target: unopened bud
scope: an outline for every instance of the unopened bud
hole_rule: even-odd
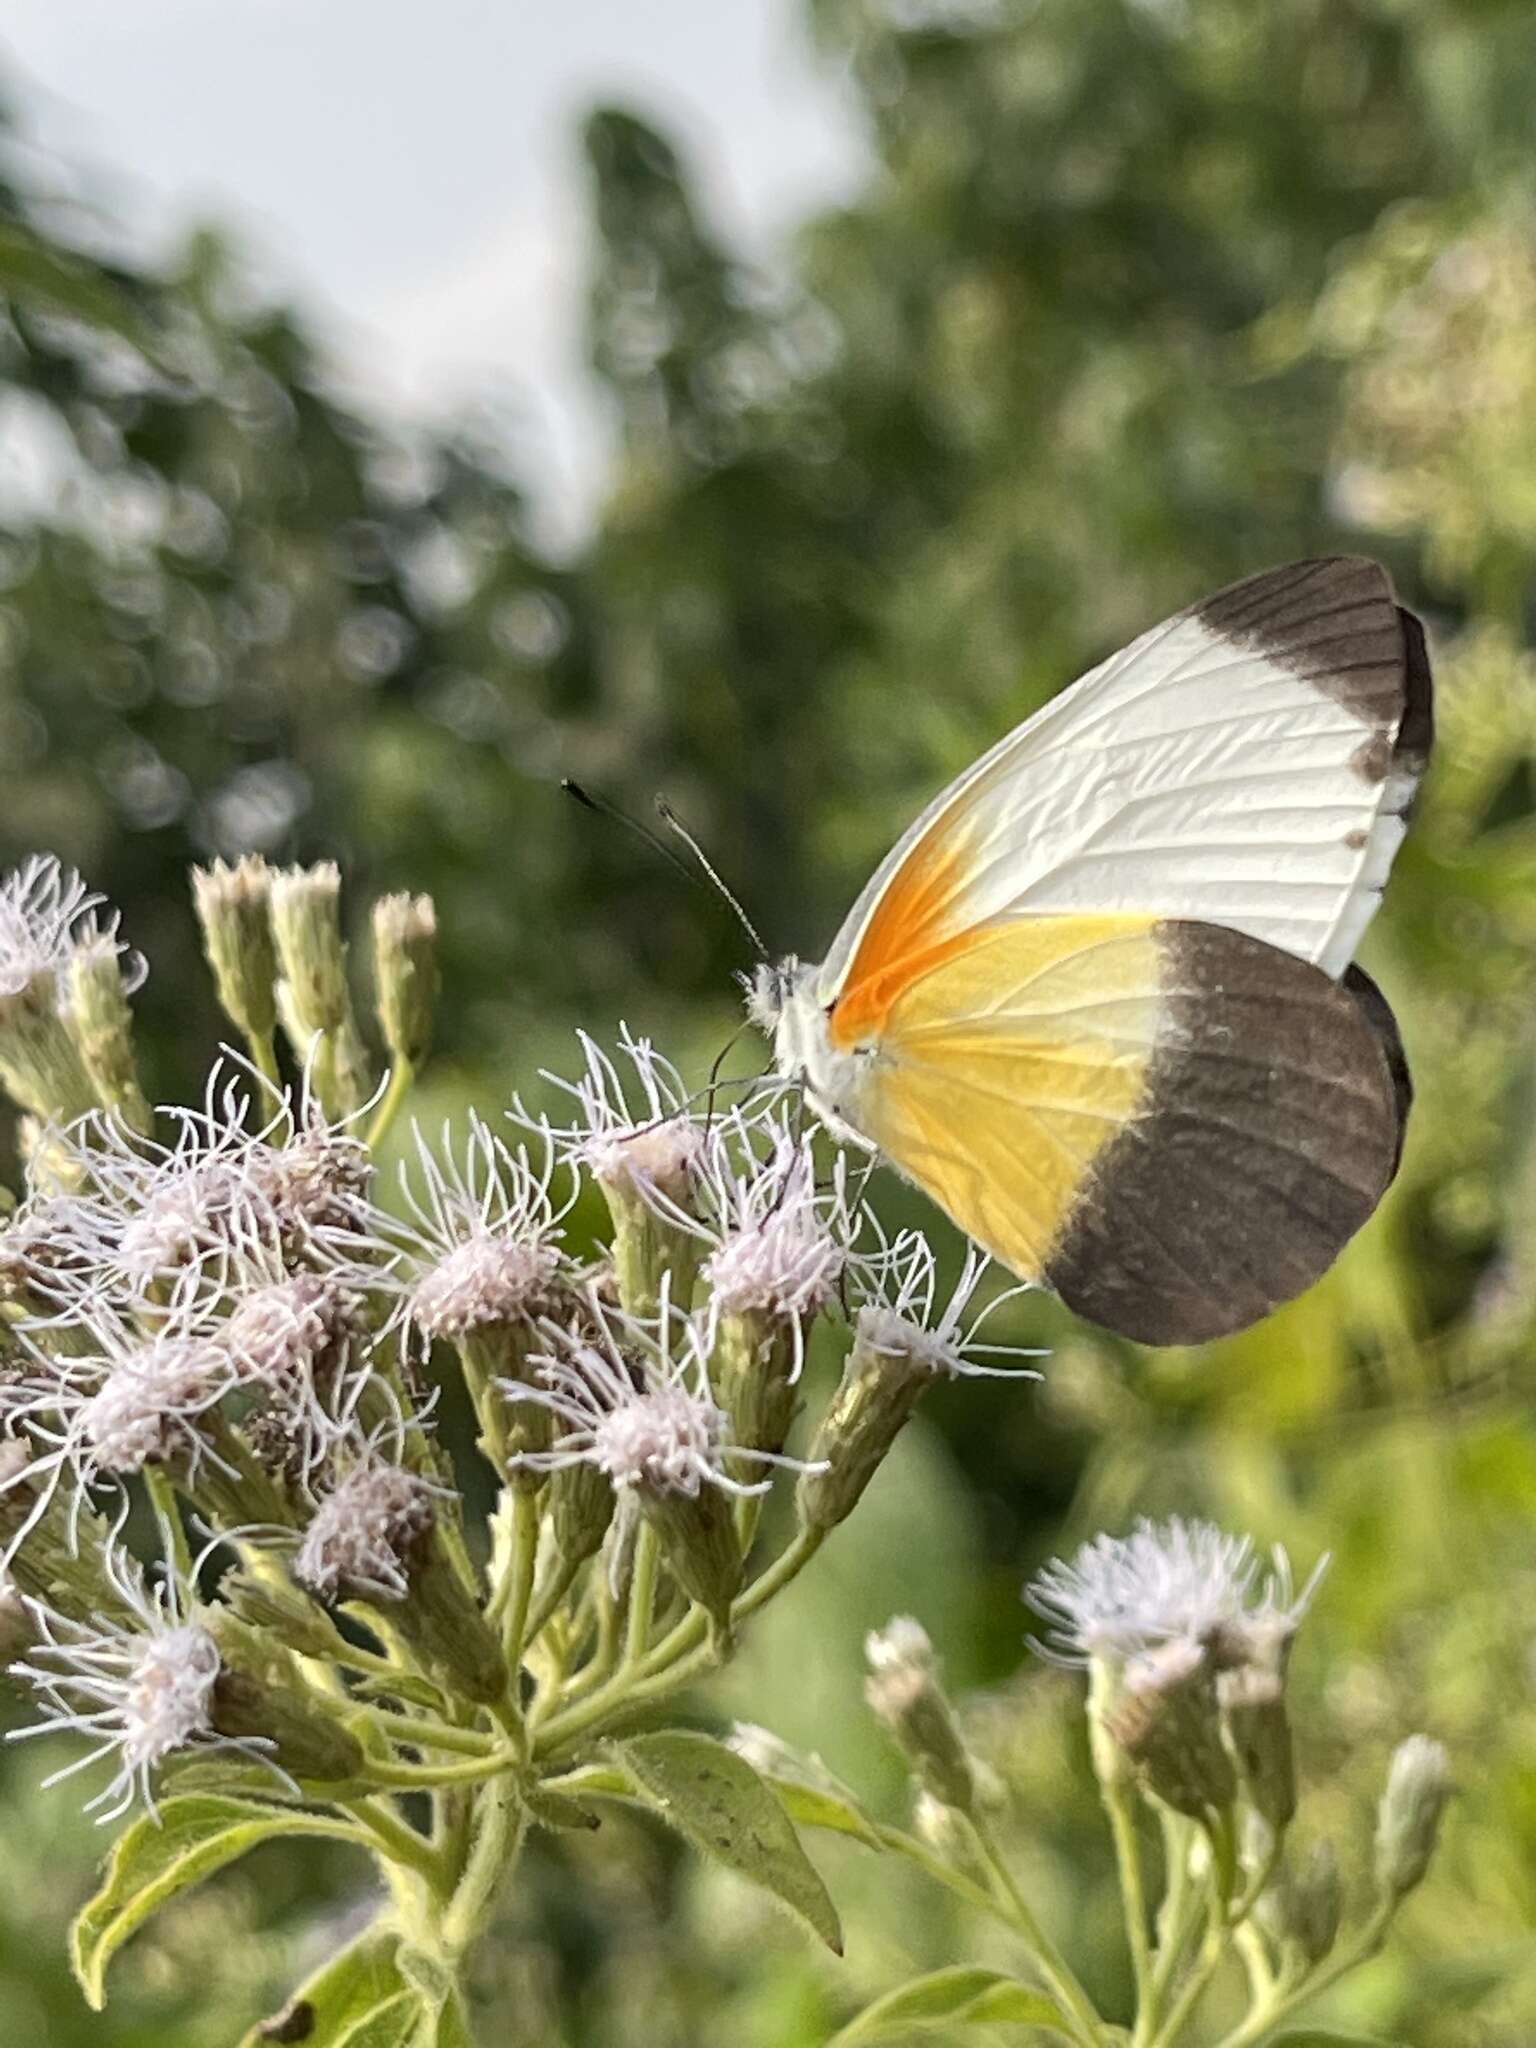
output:
[[[866,1638],[866,1658],[871,1671],[864,1691],[869,1706],[895,1737],[922,1789],[941,1803],[968,1814],[974,1809],[976,1796],[974,1772],[951,1707],[941,1687],[931,1643],[919,1624],[909,1617],[898,1617],[883,1630]]]
[[[1402,1898],[1423,1880],[1437,1842],[1444,1808],[1451,1789],[1447,1751],[1441,1743],[1416,1733],[1395,1750],[1379,1808],[1375,1845],[1375,1873],[1382,1890],[1393,1898]]]
[[[367,1098],[371,1086],[366,1055],[354,1016],[346,971],[346,951],[340,927],[340,873],[334,862],[321,862],[309,867],[286,868],[271,877],[271,920],[281,974],[277,995],[279,1011],[298,1057],[307,1063],[314,1051],[321,1098],[332,1096],[343,1112],[353,1113]]]
[[[231,1611],[221,1605],[201,1612],[198,1618],[217,1645],[221,1663],[210,1701],[210,1719],[217,1732],[235,1740],[261,1740],[273,1762],[299,1780],[330,1782],[354,1780],[365,1768],[363,1751],[350,1731],[321,1707],[314,1692],[304,1684],[289,1653],[239,1620]]]
[[[61,1016],[57,978],[51,969],[40,969],[20,989],[0,994],[0,1080],[17,1105],[33,1113],[43,1125],[68,1121],[97,1107],[97,1096],[79,1050]]]
[[[799,1400],[795,1377],[796,1337],[793,1321],[759,1309],[721,1317],[711,1365],[711,1382],[731,1423],[731,1441],[742,1450],[781,1453]],[[750,1476],[746,1460],[740,1477]]]
[[[261,1045],[270,1042],[276,1023],[275,986],[279,975],[271,919],[272,875],[266,863],[257,856],[246,856],[232,867],[217,859],[207,868],[192,869],[194,903],[221,1008],[247,1038]]]
[[[1191,1818],[1204,1819],[1231,1806],[1237,1791],[1235,1768],[1223,1744],[1214,1677],[1203,1648],[1187,1639],[1173,1639],[1127,1664],[1121,1694],[1106,1720],[1110,1731],[1132,1762],[1147,1789],[1170,1808]]]
[[[436,914],[432,899],[426,895],[395,894],[381,898],[373,905],[372,922],[377,1009],[382,1036],[393,1058],[416,1070],[424,1062],[431,1044],[439,987]]]
[[[131,1625],[134,1617],[119,1588],[99,1564],[110,1548],[110,1531],[104,1519],[59,1487],[51,1489],[32,1474],[34,1452],[22,1438],[0,1440],[0,1553],[6,1553],[8,1576],[19,1593],[72,1616],[100,1615]]]
[[[954,1805],[942,1802],[925,1789],[919,1791],[913,1810],[913,1827],[920,1839],[952,1866],[963,1870],[974,1864],[976,1857],[975,1843],[961,1813]]]
[[[691,1302],[702,1255],[702,1243],[691,1232],[663,1218],[638,1189],[627,1165],[621,1172],[595,1173],[603,1190],[611,1217],[611,1264],[620,1305],[629,1316],[653,1319],[660,1311],[664,1293],[675,1303]],[[633,1172],[644,1172],[637,1148],[650,1147],[662,1161],[667,1197],[687,1212],[694,1206],[690,1154],[671,1125],[627,1139],[624,1158],[635,1152]],[[695,1138],[692,1125],[685,1126],[690,1142]]]
[[[68,1025],[101,1105],[141,1132],[149,1130],[152,1118],[139,1080],[134,1042],[134,1025],[117,946],[110,943],[85,946],[73,956],[68,969],[66,1014]]]
[[[642,1515],[656,1531],[667,1567],[689,1598],[705,1608],[718,1643],[729,1644],[731,1630],[730,1609],[743,1577],[744,1562],[729,1499],[719,1487],[704,1483],[694,1494],[641,1483],[633,1489]]]
[[[852,1512],[933,1378],[932,1368],[917,1353],[876,1347],[861,1329],[854,1342],[839,1385],[822,1417],[806,1460],[814,1468],[801,1474],[795,1503],[802,1528],[829,1532]]]
[[[332,1658],[341,1642],[335,1624],[318,1604],[269,1564],[259,1576],[243,1569],[231,1571],[220,1582],[219,1597],[244,1622],[258,1633],[268,1633],[299,1655],[322,1659]]]
[[[576,1460],[557,1468],[549,1477],[546,1506],[554,1555],[572,1570],[599,1551],[614,1514],[615,1498],[609,1478],[588,1461]]]
[[[23,1594],[8,1573],[0,1571],[0,1671],[25,1654],[37,1640],[36,1626]]]
[[[1229,1744],[1246,1794],[1254,1809],[1275,1832],[1283,1832],[1295,1815],[1297,1800],[1294,1749],[1281,1672],[1250,1663],[1219,1675],[1217,1690]]]
[[[1291,1886],[1293,1934],[1308,1964],[1315,1966],[1329,1954],[1336,1940],[1342,1920],[1343,1893],[1337,1857],[1331,1843],[1325,1839],[1314,1844]]]

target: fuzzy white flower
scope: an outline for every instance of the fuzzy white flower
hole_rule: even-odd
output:
[[[792,1379],[803,1367],[805,1324],[838,1297],[863,1223],[863,1210],[849,1195],[846,1154],[836,1154],[827,1186],[818,1188],[813,1139],[795,1135],[783,1113],[751,1117],[736,1109],[707,1129],[695,1158],[688,1203],[675,1201],[659,1183],[648,1184],[643,1198],[666,1222],[710,1247],[701,1268],[709,1287],[710,1340],[721,1317],[760,1313],[790,1326],[793,1346]]]
[[[577,1033],[585,1058],[585,1072],[574,1082],[543,1071],[541,1077],[572,1100],[576,1113],[572,1123],[564,1127],[531,1117],[519,1106],[513,1111],[519,1123],[547,1135],[561,1157],[587,1170],[605,1187],[628,1193],[660,1189],[677,1201],[685,1198],[704,1144],[703,1127],[689,1112],[690,1097],[676,1068],[647,1039],[635,1037],[621,1024],[618,1047],[632,1074],[626,1081],[617,1064],[586,1032]]]
[[[125,947],[117,936],[117,913],[100,916],[106,898],[90,890],[75,872],[66,868],[53,855],[34,855],[0,882],[0,998],[18,996],[41,975],[62,976],[76,956],[87,951],[106,951],[116,957],[125,955]],[[140,957],[128,954],[124,964],[124,985],[131,991],[142,984],[146,970]]]
[[[366,1146],[342,1123],[327,1122],[305,1089],[295,1101],[231,1055],[214,1066],[200,1110],[164,1105],[158,1114],[174,1128],[169,1144],[143,1135],[109,1112],[90,1112],[59,1133],[49,1149],[51,1173],[85,1192],[69,1197],[69,1238],[90,1270],[144,1296],[220,1283],[222,1262],[238,1258],[255,1239],[279,1240],[294,1260],[331,1240],[364,1239],[370,1215],[367,1193],[372,1171]]]
[[[25,1658],[11,1665],[11,1674],[35,1688],[43,1719],[11,1733],[13,1739],[68,1730],[90,1736],[96,1746],[43,1781],[49,1786],[111,1755],[117,1766],[106,1789],[86,1805],[104,1824],[119,1819],[138,1796],[153,1811],[152,1775],[165,1757],[192,1747],[221,1747],[261,1759],[270,1745],[258,1739],[220,1736],[213,1724],[213,1701],[222,1663],[214,1639],[195,1617],[195,1594],[186,1582],[166,1571],[152,1584],[115,1539],[100,1560],[128,1620],[97,1615],[86,1621],[68,1617],[33,1599],[26,1603],[38,1638]]]
[[[322,1500],[305,1532],[292,1569],[296,1580],[327,1601],[350,1594],[397,1602],[408,1594],[413,1563],[434,1524],[433,1489],[419,1474],[372,1454],[355,1465]]]
[[[1030,1290],[1022,1284],[1006,1288],[973,1312],[976,1295],[992,1264],[986,1254],[970,1246],[955,1284],[946,1298],[941,1295],[937,1259],[929,1240],[919,1231],[903,1231],[878,1259],[864,1262],[876,1278],[869,1297],[860,1305],[855,1319],[858,1336],[871,1350],[910,1361],[937,1376],[983,1375],[1020,1376],[1015,1368],[981,1363],[987,1355],[1020,1358],[1043,1355],[1020,1347],[985,1343],[980,1333],[998,1309]]]
[[[554,1415],[561,1430],[551,1450],[523,1452],[517,1461],[535,1470],[550,1470],[585,1462],[604,1474],[621,1494],[640,1488],[695,1497],[706,1484],[736,1495],[766,1492],[772,1479],[747,1484],[731,1476],[727,1463],[741,1457],[764,1465],[796,1462],[731,1445],[728,1418],[713,1399],[708,1380],[706,1341],[698,1324],[675,1313],[664,1295],[659,1316],[642,1321],[605,1306],[595,1295],[587,1298],[591,1329],[574,1332],[546,1319],[541,1327],[551,1349],[529,1358],[539,1383],[501,1382],[510,1400],[544,1407]]]
[[[523,1149],[513,1150],[472,1114],[467,1139],[457,1153],[446,1127],[436,1153],[416,1130],[416,1161],[401,1165],[399,1186],[412,1221],[404,1224],[379,1219],[381,1234],[393,1230],[405,1249],[401,1322],[420,1341],[463,1339],[480,1329],[521,1323],[548,1309],[551,1289],[562,1267],[561,1226],[579,1191],[574,1181],[564,1201],[557,1204],[552,1192],[554,1147],[547,1145],[541,1166],[534,1166]]]
[[[1251,1537],[1230,1535],[1210,1523],[1174,1517],[1160,1523],[1143,1518],[1126,1537],[1102,1535],[1085,1544],[1071,1561],[1053,1560],[1025,1591],[1030,1606],[1052,1625],[1048,1642],[1070,1659],[1109,1656],[1130,1661],[1176,1639],[1201,1647],[1227,1631],[1236,1635],[1253,1622],[1294,1627],[1321,1577],[1321,1565],[1298,1596],[1293,1596],[1288,1560],[1278,1547],[1265,1574]]]

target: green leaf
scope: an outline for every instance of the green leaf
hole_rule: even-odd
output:
[[[242,2048],[324,2048],[405,1990],[396,1961],[398,1937],[394,1930],[376,1923],[325,1963],[296,1992],[280,2013],[254,2027],[241,2041]]]
[[[741,1757],[714,1739],[701,1733],[674,1730],[641,1736],[608,1746],[657,1811],[695,1845],[777,1897],[836,1953],[842,1954],[842,1935],[836,1910],[818,1873],[805,1854],[778,1796]]]
[[[1066,2016],[1050,1996],[992,1969],[958,1966],[939,1970],[913,1979],[875,2001],[832,2038],[827,2048],[906,2037],[930,2029],[949,2034],[956,2026],[1031,2025],[1048,2029],[1072,2039]]]
[[[1393,2044],[1375,2036],[1366,2036],[1329,2029],[1305,2028],[1298,2031],[1294,2030],[1273,2038],[1270,2048],[1401,2048],[1401,2044]]]
[[[0,228],[0,292],[50,314],[67,316],[116,332],[148,356],[153,346],[146,324],[129,298],[95,266],[49,243],[19,224],[9,223]]]
[[[432,2018],[415,1990],[405,1989],[379,2003],[340,2030],[305,2044],[305,2048],[413,2048],[424,2031],[423,2022]],[[426,2037],[429,2042],[433,2038],[428,2031]]]
[[[264,1839],[291,1834],[353,1838],[347,1824],[304,1812],[280,1810],[251,1801],[210,1795],[187,1795],[162,1799],[157,1815],[146,1814],[132,1824],[112,1847],[101,1888],[80,1912],[70,1932],[71,1963],[88,2003],[99,2012],[105,2003],[104,1977],[112,1955],[161,1904],[242,1856]]]
[[[850,1797],[803,1780],[766,1774],[766,1780],[792,1820],[798,1824],[847,1835],[876,1850],[882,1850],[884,1846],[871,1820]]]

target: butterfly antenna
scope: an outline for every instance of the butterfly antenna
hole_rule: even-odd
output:
[[[689,849],[701,870],[731,909],[760,958],[765,961],[769,959],[768,949],[739,900],[720,875],[691,831],[686,827],[666,800],[658,796],[655,800],[657,813],[664,823]]]
[[[561,777],[560,788],[584,808],[623,827],[640,838],[671,867],[682,875],[694,886],[704,886],[699,874],[680,857],[674,848],[642,822],[604,798],[593,793],[570,777]]]

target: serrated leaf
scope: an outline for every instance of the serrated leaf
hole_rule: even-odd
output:
[[[931,2029],[950,2035],[957,2026],[1034,2025],[1072,2038],[1066,2015],[1049,1995],[996,1971],[978,1967],[955,1966],[917,1977],[875,2001],[832,2038],[828,2048],[896,2039]]]
[[[690,1731],[664,1731],[610,1744],[609,1749],[658,1812],[694,1845],[776,1896],[838,1955],[842,1953],[841,1927],[829,1893],[801,1846],[790,1819],[773,1789],[736,1753],[707,1735]]]
[[[396,1962],[398,1935],[392,1930],[375,1924],[318,1969],[288,2001],[281,2013],[255,2026],[242,2039],[240,2048],[326,2048],[342,2034],[405,1989]]]
[[[70,1933],[71,1963],[88,2003],[99,2012],[105,2003],[104,1977],[113,1954],[160,1905],[242,1856],[262,1841],[280,1835],[351,1836],[346,1824],[296,1810],[282,1810],[247,1800],[201,1794],[163,1798],[156,1816],[148,1813],[133,1823],[112,1847],[101,1887],[76,1918]]]

